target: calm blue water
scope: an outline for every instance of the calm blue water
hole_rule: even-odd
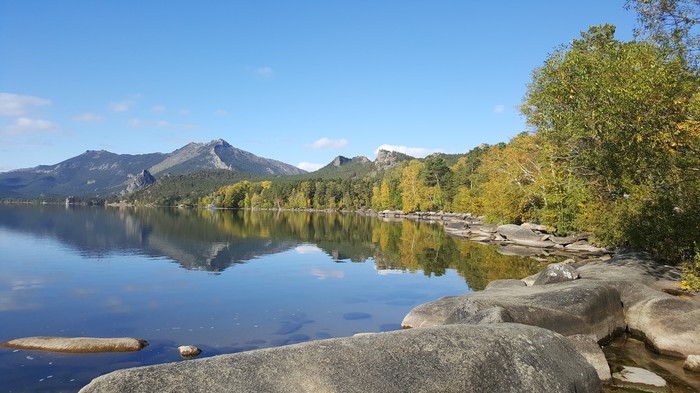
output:
[[[441,276],[410,268],[377,269],[374,257],[343,257],[342,253],[372,253],[371,233],[361,237],[371,239],[318,240],[322,247],[310,240],[318,236],[294,236],[295,230],[259,229],[268,224],[236,223],[237,212],[221,212],[205,217],[196,212],[142,211],[85,208],[1,206],[0,217],[0,340],[39,335],[114,337],[128,336],[146,339],[151,344],[139,353],[111,354],[64,354],[0,348],[0,387],[5,391],[75,391],[99,375],[119,368],[181,360],[175,347],[192,344],[202,348],[207,356],[365,332],[396,330],[405,314],[416,305],[444,296],[465,293],[470,290],[463,277],[449,268]],[[366,230],[364,218],[358,226],[347,231]],[[246,234],[245,227],[249,224],[257,228]],[[322,217],[319,226],[326,225],[329,217]]]
[[[5,391],[76,391],[98,375],[120,368],[181,360],[176,349],[178,345],[195,345],[205,350],[201,357],[333,337],[399,329],[402,318],[415,306],[444,296],[470,292],[464,272],[474,270],[468,264],[461,275],[437,255],[460,258],[462,246],[433,225],[410,223],[386,223],[366,217],[328,214],[173,210],[120,210],[116,209],[13,206],[0,206],[0,341],[36,335],[58,336],[135,337],[147,340],[151,344],[139,353],[111,354],[64,354],[0,348],[0,390]],[[417,248],[408,252],[405,243]]]

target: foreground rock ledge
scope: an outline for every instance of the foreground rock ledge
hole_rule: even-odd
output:
[[[600,392],[602,388],[597,373],[563,336],[545,329],[517,324],[506,323],[494,325],[455,325],[398,331],[372,335],[324,340],[189,361],[121,370],[99,377],[83,388],[80,392],[233,392],[428,392]]]
[[[73,353],[91,353],[114,352],[133,352],[138,351],[148,345],[147,341],[133,338],[103,338],[81,337],[62,337],[40,336],[34,337],[20,338],[4,342],[0,342],[0,345],[11,348]]]

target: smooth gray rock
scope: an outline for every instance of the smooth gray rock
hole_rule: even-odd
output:
[[[539,272],[529,276],[522,279],[520,280],[523,281],[526,285],[527,286],[532,286],[539,276],[541,272]]]
[[[629,253],[620,255],[609,260],[585,265],[578,269],[583,281],[596,281],[616,288],[624,305],[625,318],[630,332],[644,341],[658,352],[666,355],[683,358],[693,354],[700,354],[700,302],[673,296],[658,290],[674,286],[680,274],[677,269],[660,263],[643,253]]]
[[[457,325],[399,331],[375,335],[325,340],[175,363],[121,370],[97,378],[80,391],[84,393],[105,392],[360,392],[555,392],[600,393],[602,388],[595,370],[572,346],[566,338],[545,329],[515,324]]]
[[[515,279],[499,279],[489,282],[483,290],[496,289],[508,288],[517,287],[523,287],[527,284],[521,280]]]
[[[492,289],[455,297],[447,297],[416,307],[407,314],[402,323],[404,327],[426,327],[449,324],[462,323],[471,316],[487,309],[497,306],[506,310],[514,322],[549,329],[564,335],[584,334],[593,335],[598,342],[625,330],[626,325],[619,294],[613,287],[592,281],[577,280],[575,281],[535,286]]]
[[[514,322],[513,317],[504,308],[496,306],[486,309],[477,312],[467,317],[459,323],[470,324],[484,324],[505,323],[509,323]]]
[[[533,284],[534,285],[542,285],[575,280],[579,278],[579,274],[574,267],[568,264],[559,263],[555,263],[547,266],[539,275]]]
[[[700,372],[700,355],[691,355],[689,356],[688,356],[683,366],[686,370],[697,372]]]
[[[38,336],[15,339],[3,342],[0,342],[0,346],[12,348],[36,350],[56,352],[79,353],[122,352],[131,352],[138,351],[149,344],[144,340],[132,338],[109,338],[75,337]]]
[[[534,231],[545,233],[549,232],[551,230],[547,226],[539,224],[531,223],[526,222],[521,224],[520,227]]]
[[[507,224],[505,225],[501,225],[497,227],[497,233],[509,240],[514,241],[519,240],[542,241],[542,235],[534,232],[530,229],[513,224]]]
[[[202,350],[192,345],[188,345],[184,346],[179,346],[178,349],[179,352],[182,357],[187,359],[196,357],[201,354]]]
[[[497,252],[502,255],[513,256],[533,257],[536,256],[547,255],[547,251],[543,250],[540,248],[536,248],[513,244],[506,244],[498,247]]]
[[[563,248],[568,251],[586,252],[593,253],[604,253],[609,252],[605,249],[600,247],[593,246],[585,241],[578,241],[567,245]]]
[[[611,372],[604,353],[598,343],[596,342],[595,337],[587,335],[573,335],[567,337],[571,342],[575,349],[595,368],[599,378],[602,381],[609,381],[611,378]]]

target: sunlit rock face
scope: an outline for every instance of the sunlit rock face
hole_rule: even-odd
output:
[[[517,324],[498,324],[494,325],[456,325],[316,341],[299,344],[168,364],[121,370],[99,377],[83,388],[80,392],[104,392],[125,391],[136,392],[173,391],[185,385],[193,392],[311,392],[423,392],[446,391],[483,392],[600,392],[602,388],[595,369],[575,350],[568,339],[545,329]]]
[[[143,190],[147,188],[156,182],[156,180],[149,171],[144,169],[141,173],[131,176],[126,188],[123,194],[127,195],[136,192]]]

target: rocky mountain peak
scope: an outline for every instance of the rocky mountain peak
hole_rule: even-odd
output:
[[[128,183],[126,189],[122,193],[123,195],[127,195],[147,188],[156,182],[155,176],[154,178],[149,171],[144,169],[142,172],[136,175],[129,175]]]
[[[380,149],[377,153],[376,159],[374,163],[378,170],[385,170],[391,168],[397,164],[402,161],[410,160],[412,157],[409,156],[402,153]]]
[[[228,142],[221,138],[213,140],[208,144],[214,146],[233,147]]]
[[[351,161],[352,160],[348,158],[343,156],[338,156],[332,161],[332,165],[336,167],[338,167],[347,163]]]

